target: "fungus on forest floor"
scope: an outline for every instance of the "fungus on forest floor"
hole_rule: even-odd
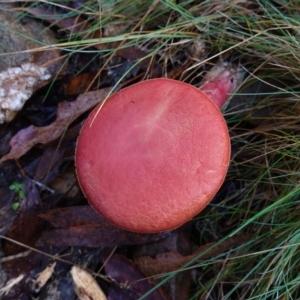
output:
[[[101,109],[97,106],[87,119],[80,134],[76,151],[76,166],[78,178],[83,192],[95,210],[112,223],[127,230],[144,233],[151,233],[173,229],[183,224],[203,210],[220,188],[226,175],[230,158],[230,139],[226,123],[219,109],[236,87],[241,76],[239,69],[226,65],[222,65],[207,74],[200,89],[182,82],[163,78],[144,81],[124,89],[112,95]]]

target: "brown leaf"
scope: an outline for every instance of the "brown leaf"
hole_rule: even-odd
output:
[[[75,95],[83,93],[85,93],[90,90],[95,90],[96,84],[95,84],[98,74],[94,72],[90,72],[88,73],[84,73],[73,77],[64,84],[63,88],[66,95]]]
[[[52,180],[48,186],[57,193],[62,194],[64,194],[64,197],[69,198],[73,198],[77,196],[80,192],[79,185],[78,187],[77,181],[78,183],[77,178],[75,173],[74,166],[70,166],[64,171],[59,173],[59,174],[53,181]]]
[[[148,291],[155,286],[155,283],[150,281],[146,279],[144,275],[130,260],[119,254],[114,254],[107,260],[107,256],[102,257],[105,262],[105,271],[108,277],[112,279],[112,283],[109,292],[108,299],[113,300],[117,299],[122,300],[134,300],[139,298],[145,294]],[[160,289],[153,292],[148,296],[144,299],[151,300],[164,300],[170,298]]]
[[[150,276],[167,273],[168,272],[174,271],[180,268],[183,264],[187,263],[190,259],[190,256],[183,256],[177,252],[171,251],[159,254],[154,258],[153,258],[149,256],[145,256],[134,259],[134,263],[146,274]]]
[[[203,246],[199,247],[197,251],[191,255],[183,256],[177,252],[173,251],[163,253],[159,254],[154,258],[149,256],[145,256],[134,259],[134,262],[146,275],[151,276],[171,272],[177,270],[182,266],[199,255],[203,252],[210,248],[215,243],[210,243]],[[210,257],[218,255],[247,241],[252,238],[253,234],[247,233],[228,238],[228,239],[211,250],[200,257],[199,259],[202,260],[206,259]]]
[[[36,246],[72,246],[101,247],[113,247],[123,245],[129,245],[147,243],[155,241],[166,237],[171,233],[167,232],[154,234],[140,234],[127,231],[112,225],[95,212],[94,209],[89,206],[79,206],[60,209],[54,209],[40,214],[39,216],[53,225],[56,229],[44,231]]]
[[[173,231],[170,236],[165,239],[153,243],[137,246],[134,247],[133,257],[137,257],[146,256],[156,257],[160,253],[172,251],[178,253],[182,255],[189,255],[192,253],[193,245],[191,238],[191,223],[188,223]],[[191,285],[194,283],[194,275],[192,270],[184,270],[186,271],[179,272],[167,282],[162,285],[162,287],[170,296],[172,300],[186,300],[190,298],[188,296]],[[161,281],[158,277],[157,281]]]
[[[112,89],[107,88],[87,93],[77,97],[76,101],[72,102],[64,101],[58,105],[57,117],[55,121],[48,126],[42,127],[37,127],[32,125],[26,128],[21,130],[11,139],[10,143],[11,149],[9,153],[5,155],[0,159],[0,163],[9,159],[17,159],[29,151],[34,146],[40,143],[45,144],[54,140],[61,136],[71,122],[75,120],[79,116],[95,106],[100,102],[105,99],[111,90]]]
[[[55,178],[60,171],[59,168],[63,159],[64,151],[65,153],[65,148],[61,147],[59,149],[57,145],[56,145],[52,147],[51,146],[45,149],[39,161],[39,163],[35,172],[34,176],[34,180],[45,183],[50,182]],[[55,172],[50,172],[53,170]]]
[[[65,228],[73,226],[75,227],[78,226],[109,226],[110,224],[95,211],[90,205],[86,205],[84,206],[75,206],[64,208],[60,208],[48,210],[39,214],[39,217],[50,223],[54,228]]]

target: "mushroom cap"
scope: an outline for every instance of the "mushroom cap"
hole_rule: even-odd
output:
[[[78,179],[83,192],[91,205],[98,213],[116,226],[132,231],[143,233],[153,233],[173,229],[183,224],[203,210],[217,192],[222,184],[228,169],[230,157],[230,140],[226,123],[220,111],[213,101],[197,88],[183,82],[162,78],[140,82],[112,95],[102,107],[96,107],[88,117],[78,138],[75,161]]]

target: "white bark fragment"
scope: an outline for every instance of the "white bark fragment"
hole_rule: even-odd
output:
[[[18,277],[14,278],[7,282],[5,286],[4,287],[0,289],[0,296],[3,295],[7,295],[13,287],[17,284],[23,279],[25,275],[23,274],[19,275]]]
[[[38,276],[34,282],[32,286],[32,290],[33,289],[35,293],[38,293],[41,289],[45,285],[52,275],[54,271],[55,265],[56,267],[56,262],[53,262],[53,263],[47,266],[42,272],[38,274]]]
[[[36,87],[43,81],[50,79],[51,75],[47,68],[38,66],[32,63],[25,63],[18,67],[10,68],[0,73],[0,123],[8,122],[12,120],[19,110],[21,110],[27,99],[29,99],[35,90]]]

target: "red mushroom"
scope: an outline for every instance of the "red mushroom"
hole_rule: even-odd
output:
[[[135,84],[112,95],[101,109],[97,106],[87,119],[79,136],[75,158],[78,179],[83,192],[96,211],[113,224],[128,230],[143,233],[151,233],[169,230],[182,225],[200,212],[211,200],[222,185],[229,165],[230,155],[230,140],[226,123],[218,107],[236,86],[238,72],[225,65],[220,67],[215,78],[205,77],[202,91],[186,83],[168,79],[154,79]],[[220,87],[215,85],[216,81],[222,82]],[[210,99],[204,92],[215,97]]]

